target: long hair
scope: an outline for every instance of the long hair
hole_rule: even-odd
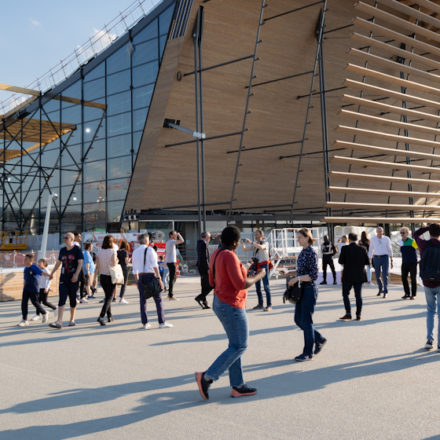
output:
[[[112,235],[108,235],[104,237],[103,243],[102,245],[102,249],[112,249],[114,244],[114,240]]]
[[[314,243],[314,239],[311,232],[308,228],[303,228],[298,231],[298,233],[299,233],[305,237],[308,238],[308,243],[309,245],[313,245]]]
[[[370,242],[369,237],[368,239],[368,235],[366,231],[362,231],[361,235],[361,239],[360,241],[365,244],[369,244]]]

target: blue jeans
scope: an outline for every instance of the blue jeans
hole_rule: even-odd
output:
[[[267,264],[261,267],[266,271],[266,274],[263,279],[263,285],[266,295],[267,307],[271,306],[271,294],[269,286],[269,265]],[[258,297],[258,304],[262,306],[263,306],[264,302],[263,301],[263,296],[261,290],[261,280],[260,280],[255,283],[257,295]]]
[[[303,298],[296,304],[294,318],[295,324],[304,332],[304,343],[303,354],[309,356],[313,356],[313,347],[315,343],[321,343],[324,341],[324,337],[314,328],[313,321],[313,315],[318,293],[316,286],[312,284],[303,287]]]
[[[387,288],[388,284],[389,258],[389,255],[384,255],[380,256],[373,256],[373,266],[375,270],[376,279],[378,284],[379,292],[383,292],[385,294],[389,293]],[[381,273],[382,271],[383,285],[381,278]]]
[[[434,318],[437,311],[438,318],[440,315],[440,287],[431,288],[424,286],[425,293],[427,305],[427,313],[426,317],[427,329],[427,339],[433,340],[434,326]],[[438,345],[440,345],[440,324],[438,327]]]
[[[227,370],[229,370],[230,385],[238,387],[244,384],[241,362],[241,357],[247,347],[248,339],[248,323],[245,309],[235,308],[221,301],[214,294],[213,309],[222,324],[226,332],[229,342],[228,348],[218,357],[205,373],[206,379],[216,380]]]

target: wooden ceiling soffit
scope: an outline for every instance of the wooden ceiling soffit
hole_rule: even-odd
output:
[[[338,132],[350,136],[350,140],[337,138],[333,146],[345,148],[344,155],[340,154],[331,158],[326,204],[327,216],[322,220],[328,223],[353,224],[378,223],[414,223],[440,221],[438,217],[440,193],[440,180],[434,179],[440,172],[440,167],[435,166],[440,162],[440,90],[438,86],[440,77],[434,70],[440,68],[440,32],[440,21],[435,14],[440,14],[440,5],[427,0],[415,0],[410,3],[396,0],[378,0],[375,6],[360,1],[355,4],[356,10],[366,17],[357,17],[353,23],[352,43],[359,46],[350,49],[351,60],[346,67],[347,77],[344,84],[354,92],[343,96],[340,115],[346,122],[338,126]],[[370,153],[373,157],[359,157],[359,153]],[[364,216],[355,216],[359,210],[369,214]],[[400,199],[403,203],[395,203],[396,196]],[[333,183],[343,180],[343,185]]]

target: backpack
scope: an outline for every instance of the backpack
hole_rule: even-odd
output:
[[[432,243],[431,240],[427,242],[427,248],[423,251],[420,263],[420,276],[422,280],[429,281],[440,282],[440,242],[437,244]]]

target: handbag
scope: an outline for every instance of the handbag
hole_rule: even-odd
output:
[[[151,297],[159,295],[162,290],[160,286],[159,281],[155,276],[152,276],[147,278],[144,282],[140,281],[139,284],[142,294],[145,300],[151,298]],[[147,252],[149,248],[147,247],[144,252],[144,268],[145,266]]]
[[[297,304],[302,299],[303,291],[302,293],[302,288],[300,287],[298,282],[297,282],[292,286],[287,286],[287,288],[283,296],[283,303],[289,302],[293,304]]]
[[[123,285],[124,283],[124,277],[121,265],[119,264],[114,265],[116,266],[110,267],[110,274],[112,282],[112,284]]]

